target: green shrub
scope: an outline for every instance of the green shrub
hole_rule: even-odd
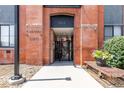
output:
[[[117,37],[113,37],[113,38],[106,41],[105,41],[104,45],[104,49],[108,51],[109,53],[113,55],[113,58],[109,61],[106,62],[107,65],[113,67],[121,68],[124,69],[124,36],[119,36]]]
[[[95,50],[95,52],[94,50],[92,54],[94,58],[102,59],[105,60],[103,59],[107,60],[110,60],[114,57],[107,51],[103,50]]]

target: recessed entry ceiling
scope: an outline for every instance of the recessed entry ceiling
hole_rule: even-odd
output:
[[[73,30],[75,29],[71,28],[52,28],[53,32],[54,30],[55,35],[65,35],[69,36],[73,35]]]

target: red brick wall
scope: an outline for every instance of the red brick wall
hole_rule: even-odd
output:
[[[98,46],[99,48],[103,48],[104,38],[104,6],[100,5],[98,7]]]
[[[10,64],[14,62],[14,57],[13,54],[14,56],[14,52],[13,48],[9,48],[5,49],[6,48],[0,48],[0,64]]]
[[[98,48],[98,14],[99,14],[98,10],[98,6],[94,6],[90,5],[92,6],[82,6],[82,19],[81,17],[82,23],[82,29],[81,27],[82,35],[82,46],[81,44],[82,50],[82,60],[83,62],[87,60],[93,60],[92,56],[92,52],[93,50]],[[97,25],[93,27],[92,27],[93,25]],[[86,26],[90,25],[89,26],[89,27]]]
[[[89,28],[85,27],[87,28],[83,27],[81,28],[82,34],[82,60],[83,62],[86,61],[94,60],[92,56],[92,54],[93,50],[98,48],[102,48],[103,43],[104,29],[104,23],[103,19],[104,21],[103,9],[104,11],[103,6],[94,6],[90,5],[92,6],[82,6],[82,25],[84,24],[88,25],[86,24],[90,24],[91,25],[91,29],[89,26]],[[93,27],[92,26],[92,25],[97,25]]]
[[[25,16],[26,12],[25,9],[26,11],[26,7],[22,5],[21,7],[20,5],[20,63],[25,63],[26,59],[25,58],[26,54],[25,50],[26,52],[25,47],[26,43],[25,36],[25,24],[26,20]],[[14,63],[14,48],[0,48],[0,64],[13,63]],[[6,52],[9,51],[11,52]]]
[[[26,6],[22,5],[23,6],[20,6],[19,10],[20,8],[20,22],[19,20],[20,24],[20,63],[26,63]]]
[[[38,5],[33,5],[35,6],[31,5],[33,6],[29,5],[31,6],[26,6],[26,63],[28,64],[32,64],[41,65],[42,63],[42,55],[43,55],[42,51],[43,43],[42,44],[43,37],[42,24],[43,26],[42,21],[43,23],[42,16],[42,8],[43,10],[42,6]]]
[[[54,60],[50,57],[52,56],[51,47],[51,38],[52,38],[50,26],[50,16],[53,15],[73,15],[74,17],[74,60],[75,64],[84,64],[82,63],[86,60],[93,60],[92,55],[91,55],[93,50],[99,47],[100,48],[102,48],[104,35],[104,11],[103,6],[97,6],[85,5],[80,7],[82,8],[43,8],[43,6],[37,5],[30,5],[24,6],[26,5],[21,5],[20,8],[20,63],[33,64],[37,65],[48,64]],[[0,53],[0,64],[6,55],[4,55],[3,50],[3,49],[0,49],[1,50],[2,50]],[[11,60],[8,62],[11,63],[13,59],[13,56],[11,59],[10,54],[7,54],[7,60]],[[95,23],[96,27],[96,29],[93,27],[92,27]],[[86,25],[90,25],[91,27],[86,27]]]

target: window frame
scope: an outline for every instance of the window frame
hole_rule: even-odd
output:
[[[17,26],[19,23],[19,19],[18,21],[19,16],[17,15],[19,11],[19,9],[17,12],[17,5],[11,5],[14,6],[14,23],[1,23],[0,26],[0,48],[15,48],[15,42],[16,32],[18,28],[19,30],[19,26]],[[9,43],[8,41],[9,45],[7,46],[2,46],[1,41],[1,26],[9,26]],[[14,37],[13,35],[14,39],[14,45],[13,46],[9,46],[11,45],[10,37],[11,39],[10,32],[10,26],[13,25],[14,27]]]
[[[15,24],[0,24],[0,48],[14,48],[15,44],[14,46],[10,46],[10,38],[11,37],[10,34],[10,26],[13,25],[15,26]],[[1,26],[9,26],[9,35],[8,40],[9,38],[8,42],[9,40],[8,44],[9,44],[8,46],[2,46],[1,41]],[[14,39],[15,37],[15,28],[14,30]],[[15,43],[15,40],[14,41]]]
[[[114,26],[120,26],[121,28],[121,37],[123,34],[123,25],[116,25],[112,24],[114,25],[104,25],[104,42],[105,40],[105,36],[106,38],[105,33],[105,27],[112,27],[112,37],[114,37]]]

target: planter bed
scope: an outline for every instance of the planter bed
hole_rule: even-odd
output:
[[[117,68],[103,67],[98,66],[97,67],[96,62],[90,61],[85,61],[86,65],[87,70],[88,69],[92,69],[92,71],[94,71],[99,77],[100,78],[104,79],[108,81],[114,85],[118,87],[120,86],[124,86],[124,70]]]

